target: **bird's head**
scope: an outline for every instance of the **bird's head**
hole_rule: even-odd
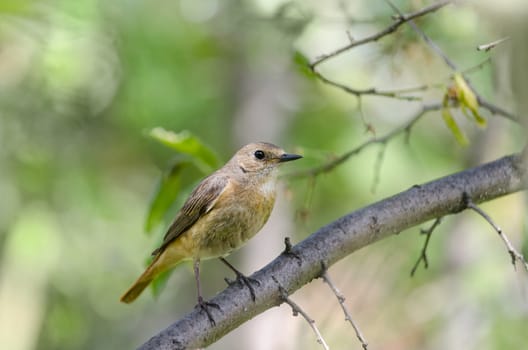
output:
[[[302,156],[295,154],[289,154],[279,147],[273,144],[264,142],[258,142],[256,143],[251,143],[241,148],[233,157],[231,161],[244,173],[261,174],[263,175],[271,173],[279,164],[301,158]]]

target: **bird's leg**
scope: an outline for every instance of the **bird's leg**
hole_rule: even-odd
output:
[[[193,265],[193,267],[195,278],[197,290],[197,296],[198,294],[197,300],[198,302],[197,307],[201,308],[207,315],[210,322],[212,326],[215,326],[216,324],[208,308],[213,307],[219,309],[221,308],[218,304],[204,301],[203,297],[202,297],[200,284],[199,269],[200,261],[199,259],[195,259]]]
[[[255,291],[252,285],[252,283],[257,285],[258,287],[261,283],[257,280],[246,276],[238,270],[225,259],[222,257],[218,258],[235,273],[237,277],[237,281],[242,284],[246,285],[250,291],[251,297],[254,302],[256,300],[256,296]],[[227,279],[225,280],[230,284],[231,284]]]

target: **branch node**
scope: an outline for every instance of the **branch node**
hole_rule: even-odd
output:
[[[289,237],[285,237],[284,241],[285,247],[284,252],[283,250],[282,254],[295,258],[297,261],[299,266],[303,265],[302,264],[302,259],[297,253],[293,252],[293,247],[291,241]]]

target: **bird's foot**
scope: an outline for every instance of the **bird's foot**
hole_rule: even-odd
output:
[[[254,303],[256,300],[256,294],[252,284],[255,284],[257,287],[260,286],[260,282],[257,280],[246,276],[238,270],[226,260],[224,258],[220,258],[221,261],[233,271],[236,275],[236,279],[235,281],[225,278],[226,283],[231,286],[236,283],[243,287],[244,285],[249,289],[252,300]]]
[[[239,284],[240,286],[244,286],[244,285],[249,289],[252,300],[254,303],[256,300],[256,294],[253,285],[260,286],[260,282],[256,279],[248,277],[243,274],[239,272],[235,272],[236,274],[236,280],[234,281],[227,279],[226,278],[226,282],[230,285],[234,284],[235,283]]]
[[[198,303],[195,308],[199,308],[206,313],[210,322],[212,326],[213,326],[217,325],[209,309],[210,308],[214,308],[220,310],[221,310],[220,306],[218,304],[210,302],[204,301],[202,297],[198,297]]]

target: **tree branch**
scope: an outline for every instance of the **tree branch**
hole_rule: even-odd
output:
[[[197,308],[152,338],[139,348],[143,350],[168,350],[204,347],[214,342],[248,320],[270,308],[283,302],[282,294],[277,285],[277,281],[289,295],[322,274],[322,263],[329,266],[357,250],[377,241],[434,218],[457,213],[467,208],[464,193],[476,204],[525,189],[526,185],[527,170],[519,155],[511,155],[486,164],[445,177],[419,186],[415,186],[394,196],[360,209],[342,217],[322,228],[300,243],[292,247],[290,254],[281,254],[266,266],[250,276],[260,282],[260,286],[256,291],[256,301],[252,302],[249,290],[233,285],[228,287],[210,301],[220,305],[222,311],[212,310],[216,323],[216,327],[212,327],[206,315]],[[301,259],[300,265],[295,255]]]

